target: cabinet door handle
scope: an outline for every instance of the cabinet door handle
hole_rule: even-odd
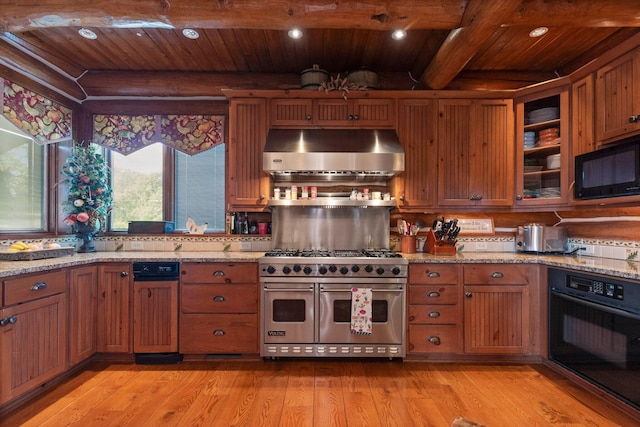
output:
[[[309,114],[307,114],[305,118],[306,118],[307,121],[311,121],[312,120],[312,116]]]
[[[628,123],[635,123],[640,121],[640,114],[638,115],[629,117],[628,121],[630,122]]]
[[[120,273],[120,277],[125,278],[123,277],[128,277],[129,273],[128,275],[128,272],[124,271]]]
[[[221,329],[216,329],[218,330],[214,330],[213,333],[214,336],[223,336],[225,335],[225,331]]]
[[[470,298],[472,297],[472,293],[470,292],[466,292],[465,295],[465,297]]]
[[[224,296],[215,296],[213,299],[214,302],[224,302],[226,300]]]
[[[491,278],[503,278],[504,276],[502,272],[492,272],[491,274]]]
[[[440,345],[441,341],[439,337],[437,336],[431,336],[426,340],[431,343],[435,345]]]
[[[5,326],[9,324],[15,324],[17,321],[17,317],[15,316],[10,316],[12,317],[1,319],[0,320],[0,326],[4,327]]]
[[[221,277],[225,276],[225,275],[224,271],[218,270],[216,271],[214,271],[213,276],[216,277]]]
[[[44,289],[46,289],[47,285],[45,282],[38,282],[34,284],[33,284],[31,288],[32,291],[38,291]]]
[[[429,318],[436,318],[440,317],[440,313],[436,311],[431,311],[433,312],[429,312],[428,315]]]
[[[427,271],[427,277],[432,278],[439,278],[440,276],[441,275],[437,272],[433,271],[429,271],[428,273]]]
[[[440,293],[436,291],[432,291],[427,294],[427,297],[431,298],[435,298],[440,297]]]

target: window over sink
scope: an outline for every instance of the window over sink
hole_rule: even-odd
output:
[[[126,156],[115,152],[109,153],[113,184],[114,204],[111,216],[111,231],[127,231],[129,221],[145,221],[174,220],[176,230],[185,229],[188,216],[198,224],[207,223],[207,231],[223,232],[225,228],[225,145],[221,144],[191,157],[161,144],[155,143]],[[165,206],[171,206],[166,213]]]

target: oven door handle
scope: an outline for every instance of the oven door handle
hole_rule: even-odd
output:
[[[267,292],[313,292],[314,288],[313,287],[305,288],[272,288],[264,287],[264,291]]]
[[[551,292],[554,296],[557,296],[566,300],[584,305],[588,307],[608,313],[638,320],[640,320],[640,316],[630,312],[623,310],[607,306],[601,304],[588,301],[556,291],[552,289]]]
[[[373,294],[374,293],[379,292],[395,292],[399,293],[403,292],[403,288],[398,288],[400,289],[372,289]],[[322,292],[337,292],[350,293],[353,292],[349,289],[350,290],[342,289],[328,289],[321,287],[320,290]]]

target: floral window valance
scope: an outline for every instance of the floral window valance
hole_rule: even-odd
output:
[[[94,127],[93,142],[119,152],[124,155],[129,154],[153,143],[160,142],[186,154],[193,155],[210,149],[224,142],[224,116],[220,115],[140,115],[136,116],[120,115],[94,115]]]
[[[6,79],[0,77],[0,83],[3,87],[3,116],[13,123],[20,130],[40,144],[46,144],[71,140],[72,110]]]

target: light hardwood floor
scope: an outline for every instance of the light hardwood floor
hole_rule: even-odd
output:
[[[30,403],[4,416],[0,421],[1,426],[252,426],[324,427],[329,426],[423,426],[448,427],[458,415],[490,427],[507,426],[635,426],[639,424],[593,395],[576,387],[543,365],[480,365],[378,360],[280,360],[271,361],[215,360],[168,365],[139,365],[98,362]]]

